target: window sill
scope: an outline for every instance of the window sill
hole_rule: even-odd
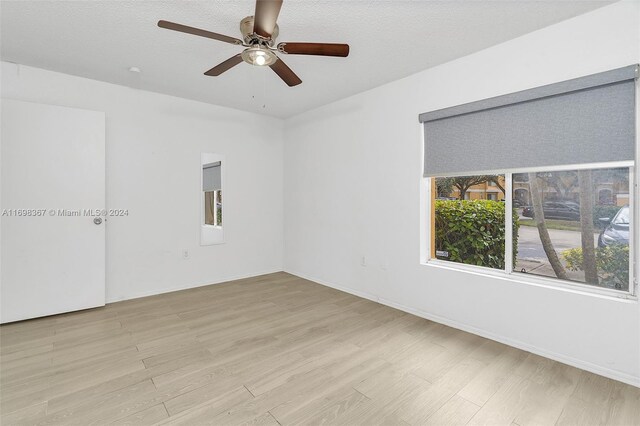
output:
[[[436,259],[420,262],[422,266],[432,267],[488,277],[492,277],[520,284],[530,285],[579,294],[592,296],[620,301],[631,302],[638,302],[637,295],[634,295],[627,291],[611,289],[600,288],[578,283],[562,280],[542,277],[542,276],[527,275],[520,273],[508,273],[502,270],[495,270],[488,268],[464,264],[453,263]]]

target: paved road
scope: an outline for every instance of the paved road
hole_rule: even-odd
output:
[[[519,230],[518,253],[518,258],[525,259],[537,259],[546,260],[547,258],[540,240],[537,228],[529,226],[520,226]],[[558,254],[567,249],[581,247],[581,233],[577,231],[557,230],[549,229],[549,234],[555,249]],[[594,233],[594,245],[597,245],[598,233]]]

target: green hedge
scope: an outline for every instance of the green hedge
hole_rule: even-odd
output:
[[[613,244],[608,246],[596,248],[596,263],[600,284],[607,287],[622,289],[628,289],[629,279],[629,246],[621,244]],[[580,271],[584,269],[583,264],[583,256],[581,248],[575,248],[562,251],[562,256],[567,264],[567,268],[573,271]]]
[[[504,255],[505,249],[505,203],[500,201],[480,200],[435,200],[435,241],[436,255],[438,259],[499,269],[504,269],[505,265]],[[514,209],[513,214],[513,257],[515,266],[517,248],[517,238],[519,225],[517,213]]]

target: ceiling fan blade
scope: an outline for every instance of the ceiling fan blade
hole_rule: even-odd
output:
[[[275,28],[277,19],[284,0],[256,0],[256,6],[254,16],[254,33],[267,38],[271,37]]]
[[[172,30],[191,34],[203,37],[209,38],[228,43],[238,45],[243,45],[242,41],[236,38],[231,37],[208,31],[168,21],[160,20],[157,25],[162,28],[168,29]]]
[[[283,42],[278,44],[278,50],[284,53],[291,54],[313,55],[328,56],[347,57],[349,53],[349,44],[319,43],[313,43]]]
[[[277,61],[270,66],[273,71],[289,86],[292,87],[302,83],[302,80],[279,58]]]
[[[208,76],[218,76],[228,70],[237,65],[243,61],[241,54],[237,54],[207,71],[204,74]]]

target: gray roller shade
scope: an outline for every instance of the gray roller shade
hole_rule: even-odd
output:
[[[520,168],[634,160],[635,154],[635,80],[638,74],[637,64],[618,69],[515,93],[422,114],[418,117],[424,125],[424,176],[460,174]]]
[[[221,162],[211,163],[212,164],[203,165],[203,191],[206,192],[220,190],[221,188]]]

